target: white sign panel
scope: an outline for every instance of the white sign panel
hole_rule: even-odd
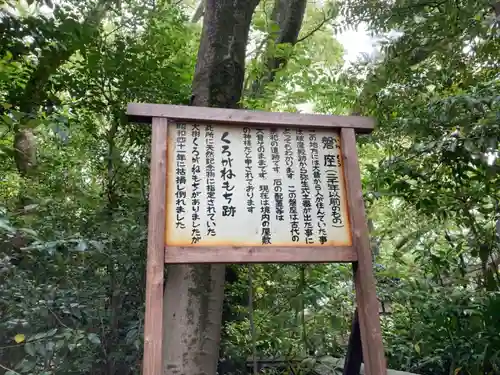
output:
[[[332,130],[310,130],[302,129],[239,127],[215,125],[171,124],[168,130],[168,138],[166,218],[166,246],[351,246],[351,240],[339,138],[338,133]]]

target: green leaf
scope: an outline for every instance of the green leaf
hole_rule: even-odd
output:
[[[55,350],[59,350],[64,347],[66,343],[64,339],[63,341],[62,339],[57,341],[55,346]]]
[[[53,352],[55,348],[56,343],[53,341],[48,341],[46,344],[46,348],[48,352]]]
[[[0,229],[2,229],[12,234],[14,234],[16,231],[13,227],[9,225],[8,221],[6,219],[0,218]]]
[[[269,27],[270,25],[270,31],[273,33],[278,33],[280,31],[280,27],[278,23],[271,21]]]
[[[47,332],[47,337],[49,337],[53,336],[57,333],[58,329],[56,328],[53,329]]]
[[[101,343],[100,339],[97,334],[93,333],[89,333],[87,337],[90,342],[97,345],[100,345]]]
[[[19,232],[20,231],[29,235],[33,237],[37,237],[37,233],[33,230],[29,228],[19,228]]]
[[[33,356],[37,355],[36,354],[36,351],[34,345],[31,343],[26,343],[24,346],[25,352],[30,355]]]
[[[34,341],[40,340],[46,337],[47,333],[45,332],[40,332],[34,335],[29,337],[27,341],[29,342],[33,342]]]
[[[79,240],[77,245],[76,248],[77,251],[86,251],[88,247],[87,242],[83,240]]]
[[[23,334],[16,334],[14,338],[14,341],[17,343],[23,343],[21,342],[25,341],[25,335]]]

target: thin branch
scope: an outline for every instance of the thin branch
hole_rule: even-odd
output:
[[[192,17],[191,22],[193,23],[197,23],[204,14],[205,10],[205,0],[200,0],[200,1]]]
[[[20,343],[11,345],[1,346],[0,345],[0,349],[4,349],[17,347],[22,346],[26,344],[26,342],[24,342]]]
[[[250,57],[253,54],[257,52],[261,51],[268,39],[264,38],[263,39],[256,48],[246,54],[246,57]],[[258,55],[254,56],[257,57],[258,57]]]
[[[403,15],[417,12],[416,8],[423,8],[428,7],[432,10],[437,9],[441,12],[440,6],[445,4],[447,0],[442,0],[444,1],[423,3],[411,4],[404,7],[398,7],[394,8],[393,12],[399,15]]]
[[[63,327],[68,328],[70,328],[65,324],[64,324],[54,311],[49,307],[47,307],[47,308],[55,318]]]
[[[35,342],[41,341],[46,339],[46,337],[43,337],[43,338],[31,340],[30,341],[26,341],[16,344],[1,346],[0,345],[0,349],[4,349],[18,347]],[[1,368],[1,364],[0,366]]]
[[[18,375],[22,375],[21,374],[15,371],[14,370],[0,364],[0,368],[2,368],[7,371],[11,372]]]
[[[103,39],[105,40],[114,33],[121,29],[125,27],[125,23],[122,24],[118,26],[114,29],[103,35],[102,38]]]
[[[301,38],[298,39],[296,43],[297,44],[305,40],[311,36],[316,32],[320,30],[327,22],[331,21],[334,17],[335,16],[330,16],[332,17],[326,17],[314,28]]]

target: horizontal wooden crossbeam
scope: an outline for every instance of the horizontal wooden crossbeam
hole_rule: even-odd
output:
[[[165,249],[165,263],[245,263],[249,262],[256,263],[272,263],[274,262],[305,263],[346,262],[354,262],[358,260],[356,249],[352,246],[330,247],[279,247],[275,246],[247,247],[171,247],[167,246]]]
[[[373,131],[375,124],[374,120],[369,117],[309,114],[278,112],[268,112],[251,110],[182,106],[178,105],[156,104],[128,103],[127,114],[131,122],[151,123],[153,117],[160,117],[167,118],[174,121],[179,121],[193,123],[200,123],[235,125],[241,125],[273,127],[282,126],[280,127],[352,128],[358,133],[369,133]]]

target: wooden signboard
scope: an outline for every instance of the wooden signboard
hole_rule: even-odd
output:
[[[152,123],[152,141],[147,273],[144,374],[158,375],[162,373],[162,350],[163,268],[165,263],[173,263],[352,262],[356,264],[355,280],[365,371],[368,375],[386,374],[372,265],[354,132],[367,133],[373,130],[373,120],[363,117],[283,113],[152,104],[131,103],[127,112],[131,121]]]

